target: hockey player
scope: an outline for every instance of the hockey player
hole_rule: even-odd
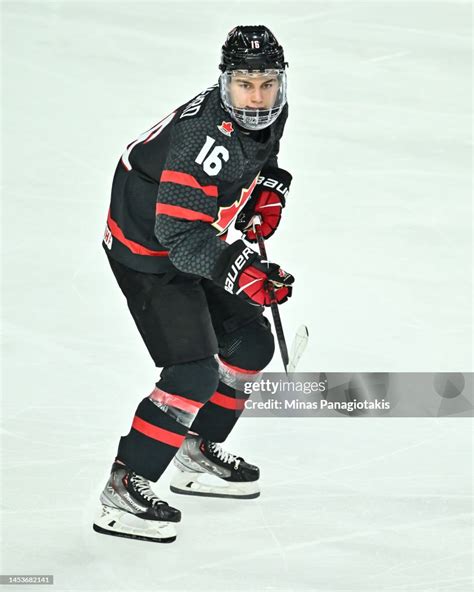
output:
[[[181,518],[180,512],[157,497],[149,483],[158,480],[174,456],[177,472],[171,483],[171,491],[182,494],[253,499],[259,495],[259,469],[221,448],[244,408],[243,383],[258,374],[270,361],[275,350],[269,323],[262,313],[270,303],[269,284],[273,285],[274,298],[281,304],[290,297],[294,278],[275,264],[264,260],[241,240],[228,244],[225,236],[231,223],[251,242],[255,242],[253,222],[258,217],[264,239],[272,235],[279,224],[292,176],[278,166],[277,155],[287,116],[286,71],[283,50],[272,33],[265,26],[238,26],[230,32],[222,49],[219,83],[201,92],[128,145],[116,168],[103,246],[133,318],[156,366],[163,369],[153,392],[139,403],[129,434],[121,438],[109,479],[101,495],[102,511],[93,528],[101,533],[168,543],[176,538],[175,525]],[[212,475],[218,484],[210,485],[203,478]]]

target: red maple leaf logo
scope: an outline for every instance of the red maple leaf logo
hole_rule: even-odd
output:
[[[223,121],[222,124],[217,126],[220,131],[227,136],[231,136],[231,135],[234,130],[234,128],[232,122]]]
[[[249,187],[242,189],[239,198],[230,205],[220,207],[217,219],[212,225],[220,231],[224,230],[228,227],[239,211],[245,204],[251,195],[254,189],[258,179],[258,174]]]

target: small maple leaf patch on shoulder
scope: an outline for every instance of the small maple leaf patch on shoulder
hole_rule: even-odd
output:
[[[227,136],[230,137],[234,129],[232,122],[223,121],[221,124],[217,126],[219,130],[220,131]]]

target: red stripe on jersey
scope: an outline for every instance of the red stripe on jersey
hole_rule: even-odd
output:
[[[132,253],[140,255],[144,255],[156,257],[164,257],[168,256],[168,251],[157,251],[149,249],[143,246],[136,242],[126,238],[118,224],[112,219],[109,211],[107,223],[113,237],[126,246]]]
[[[151,400],[156,401],[168,406],[174,407],[189,413],[196,414],[204,404],[181,396],[169,393],[157,388],[155,388],[149,397]]]
[[[232,410],[243,410],[245,406],[245,401],[242,399],[237,399],[220,393],[216,391],[211,398],[210,401],[215,404],[221,407]]]
[[[135,416],[132,424],[132,428],[149,437],[155,440],[157,440],[174,447],[179,448],[184,440],[185,436],[160,428],[136,416]]]
[[[201,185],[196,178],[189,174],[185,173],[168,170],[163,170],[160,178],[160,182],[170,182],[194,188],[199,189],[206,195],[210,197],[218,197],[218,187],[214,185],[210,185],[206,186]]]
[[[168,205],[170,204],[156,203],[156,214],[164,214],[172,217],[195,221],[198,220],[208,222],[212,222],[214,218],[201,212],[199,212],[186,208],[180,206]]]
[[[232,365],[219,358],[220,363],[221,363],[228,368],[236,372],[244,374],[256,374],[260,373],[260,370],[249,370],[240,368]]]

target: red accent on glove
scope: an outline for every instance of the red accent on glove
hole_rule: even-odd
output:
[[[264,239],[266,239],[273,235],[279,224],[281,219],[283,205],[280,196],[273,191],[265,190],[258,197],[255,205],[253,215],[259,215],[261,219],[261,232]],[[250,228],[245,231],[246,238],[251,242],[256,242],[257,238],[253,228]]]
[[[263,306],[270,306],[272,302],[283,303],[290,297],[292,289],[290,286],[283,286],[281,287],[273,286],[275,300],[273,302],[270,293],[268,277],[266,273],[258,269],[252,265],[250,265],[244,269],[239,278],[239,292],[244,292],[248,298],[254,302]]]

